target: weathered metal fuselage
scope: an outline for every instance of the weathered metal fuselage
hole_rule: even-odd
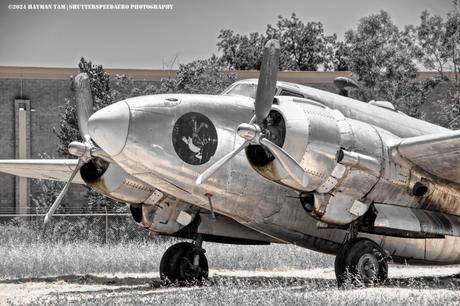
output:
[[[173,94],[138,97],[119,102],[127,104],[130,112],[129,127],[125,144],[112,158],[130,175],[170,195],[208,209],[210,195],[215,211],[276,239],[323,252],[334,253],[344,238],[345,230],[325,228],[328,224],[345,225],[361,217],[372,203],[382,203],[406,207],[425,208],[454,215],[460,215],[460,195],[457,186],[447,185],[419,169],[412,168],[392,150],[402,137],[421,135],[430,131],[430,125],[402,114],[391,114],[391,123],[366,120],[359,111],[361,107],[369,113],[381,111],[378,107],[358,104],[356,112],[332,98],[330,105],[311,100],[279,96],[272,109],[282,115],[286,123],[286,131],[283,147],[309,174],[309,184],[305,187],[300,186],[288,176],[276,160],[267,162],[262,165],[255,163],[244,154],[239,154],[202,185],[195,185],[196,178],[211,165],[244,142],[235,132],[240,123],[249,122],[253,114],[253,100],[242,96],[180,95]],[[426,262],[460,263],[460,239],[452,236],[439,239],[414,239],[362,234],[374,240],[396,257]],[[299,194],[314,194],[311,213],[306,212],[300,203]],[[413,185],[421,179],[427,185],[429,192],[422,196],[413,196]],[[416,129],[394,128],[390,131],[384,127],[407,124],[407,120],[416,120]],[[318,220],[325,226],[318,227]]]

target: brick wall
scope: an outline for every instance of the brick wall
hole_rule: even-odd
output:
[[[65,98],[71,94],[69,87],[69,80],[25,79],[0,79],[0,104],[2,111],[0,115],[0,159],[12,159],[16,158],[14,100],[20,98],[30,100],[30,158],[40,158],[40,153],[46,153],[54,157],[59,157],[56,150],[58,141],[57,137],[53,134],[53,127],[59,123],[60,106],[64,104]],[[12,175],[0,174],[0,211],[6,213],[13,213],[16,200],[16,180]],[[83,187],[77,186],[72,186],[69,194],[64,201],[75,204],[84,204],[81,199],[81,195],[84,191]],[[39,192],[37,184],[32,182],[30,191],[33,195]]]
[[[15,157],[15,145],[14,138],[15,140],[14,121],[14,101],[20,94],[20,87],[21,81],[14,79],[6,79],[4,80],[0,80],[0,106],[2,111],[0,113],[0,158],[2,159]],[[12,208],[7,212],[14,212],[15,180],[13,176],[1,175],[0,178],[0,207],[7,207]]]

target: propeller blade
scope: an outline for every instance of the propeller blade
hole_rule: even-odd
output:
[[[260,144],[267,148],[278,160],[289,175],[298,183],[303,187],[306,187],[308,184],[308,175],[302,167],[284,150],[269,140],[265,138],[260,138]]]
[[[258,123],[262,123],[269,113],[272,105],[276,89],[276,84],[279,65],[280,47],[279,40],[271,39],[265,44],[263,55],[261,68],[258,81],[255,103],[255,115]]]
[[[79,157],[78,163],[76,167],[72,173],[69,179],[60,193],[54,202],[45,216],[44,221],[45,225],[49,223],[51,219],[53,214],[57,208],[60,204],[70,185],[72,181],[84,163],[82,159],[80,158]]]
[[[237,154],[248,146],[250,143],[249,141],[245,141],[241,146],[234,150],[229,153],[222,158],[210,167],[199,176],[196,180],[196,185],[200,185],[204,182],[210,177],[220,168],[224,165]]]
[[[87,123],[89,118],[93,112],[93,99],[88,75],[85,73],[80,73],[74,78],[76,100],[77,116],[80,133],[84,140],[87,141],[90,139]]]

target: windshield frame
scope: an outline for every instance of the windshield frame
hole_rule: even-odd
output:
[[[243,82],[239,82],[231,85],[224,90],[221,95],[237,95],[247,97],[254,99],[255,99],[257,91],[257,83]],[[247,87],[246,89],[236,92],[238,93],[232,92],[238,87]],[[247,92],[249,88],[253,92],[249,93]]]

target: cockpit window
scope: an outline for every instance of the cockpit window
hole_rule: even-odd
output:
[[[278,95],[283,96],[288,96],[304,98],[304,96],[302,94],[295,92],[284,89],[280,92],[280,94]]]
[[[255,99],[256,95],[257,88],[257,84],[243,83],[241,83],[236,85],[232,88],[223,93],[226,95],[240,95],[249,97]]]

